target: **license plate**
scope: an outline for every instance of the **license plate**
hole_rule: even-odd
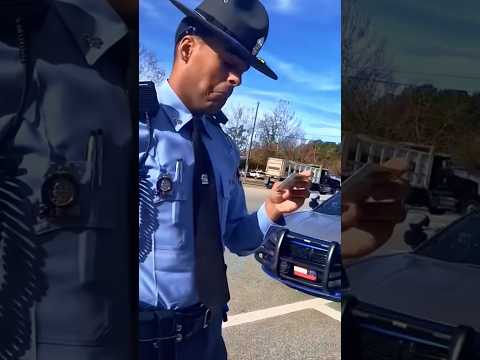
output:
[[[306,279],[312,281],[316,281],[317,279],[317,272],[313,270],[311,270],[298,266],[294,266],[293,268],[293,272],[294,276],[295,276]]]

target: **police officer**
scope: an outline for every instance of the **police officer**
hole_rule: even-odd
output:
[[[150,253],[140,263],[139,278],[140,316],[139,333],[140,359],[214,360],[228,357],[221,334],[221,326],[229,296],[223,252],[225,246],[238,255],[248,255],[261,245],[267,233],[275,223],[282,224],[282,214],[297,210],[308,196],[310,173],[303,173],[289,190],[279,190],[276,184],[259,210],[251,215],[247,213],[244,193],[238,176],[239,152],[232,140],[222,130],[219,123],[227,121],[220,110],[236,87],[240,85],[243,73],[252,67],[274,80],[278,76],[257,55],[268,37],[268,16],[264,7],[258,0],[205,0],[194,10],[175,0],[170,1],[187,16],[178,25],[175,42],[175,58],[171,74],[158,89],[159,113],[146,124],[140,124],[140,171],[146,175],[153,199],[154,218],[156,225],[151,234],[140,233],[140,237],[152,240]]]
[[[138,12],[136,1],[104,0],[37,0],[2,2],[0,6],[0,62],[2,71],[0,85],[0,240],[1,267],[7,271],[0,282],[0,358],[50,360],[131,359],[130,334],[129,257],[131,253],[128,198],[133,165],[124,159],[136,159],[131,145],[133,125],[129,104],[127,80],[129,33],[134,40],[138,37],[126,26],[126,22],[134,24]],[[139,52],[133,47],[134,56]]]

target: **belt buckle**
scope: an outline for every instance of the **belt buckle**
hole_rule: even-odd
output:
[[[207,328],[209,324],[208,324],[211,318],[211,310],[208,308],[207,308],[204,315],[203,324],[203,329]]]

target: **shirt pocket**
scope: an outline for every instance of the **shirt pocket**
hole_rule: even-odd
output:
[[[155,207],[157,212],[158,226],[157,230],[153,233],[154,239],[154,248],[157,250],[178,250],[182,248],[185,242],[189,222],[193,220],[191,215],[192,211],[189,212],[188,204],[192,205],[191,201],[187,201],[189,192],[184,183],[182,183],[177,179],[172,176],[172,189],[170,193],[164,196],[159,196],[155,202]]]
[[[43,242],[46,257],[43,269],[48,283],[48,289],[45,295],[37,306],[37,337],[39,342],[65,345],[84,346],[94,346],[99,345],[103,338],[110,334],[112,326],[112,301],[118,291],[114,289],[105,289],[112,283],[117,281],[111,277],[116,271],[105,271],[103,264],[107,262],[116,263],[114,254],[109,254],[106,248],[111,247],[118,240],[114,229],[101,217],[87,224],[79,225],[70,224],[50,226],[37,232],[37,239]]]
[[[85,170],[86,164],[82,161],[71,162],[79,172],[75,182],[78,188],[78,203],[70,213],[54,218],[40,218],[34,228],[36,239],[45,249],[45,262],[43,268],[49,287],[42,301],[37,306],[37,329],[39,342],[65,345],[92,346],[98,345],[112,330],[112,300],[116,295],[116,289],[107,289],[115,280],[111,278],[115,271],[106,269],[104,265],[108,260],[120,267],[117,261],[122,258],[115,255],[120,251],[128,245],[118,243],[119,239],[127,240],[116,232],[118,204],[112,204],[109,197],[109,190],[105,187],[92,188],[89,175]]]

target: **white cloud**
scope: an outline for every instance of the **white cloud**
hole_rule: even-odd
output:
[[[291,81],[305,86],[309,89],[315,91],[339,91],[341,87],[340,82],[340,72],[338,69],[338,73],[314,71],[308,70],[294,63],[287,62],[268,52],[264,52],[263,55],[268,61],[269,65],[287,79]]]
[[[158,10],[157,4],[155,1],[149,0],[140,0],[140,11],[141,15],[145,15],[154,18],[161,18],[164,16],[163,15],[159,9]]]
[[[281,11],[288,12],[292,10],[292,8],[293,10],[294,0],[277,0],[276,8]]]
[[[340,115],[340,96],[338,97],[338,101],[334,101],[327,99],[323,99],[320,95],[315,93],[310,96],[306,96],[304,92],[301,96],[292,92],[275,91],[271,91],[246,87],[239,88],[239,92],[255,97],[268,98],[273,99],[273,101],[286,100],[293,104],[305,107],[322,112],[329,113],[333,115]]]

